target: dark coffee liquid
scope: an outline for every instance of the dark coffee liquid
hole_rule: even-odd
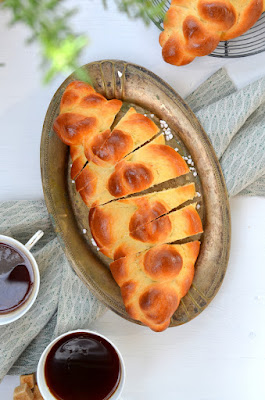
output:
[[[101,400],[108,399],[116,390],[120,380],[120,363],[118,355],[112,345],[102,338],[96,335],[87,333],[74,333],[66,336],[54,345],[48,354],[45,364],[45,377],[48,387],[55,398],[62,400]]]
[[[30,262],[20,251],[9,245],[0,242],[0,314],[6,314],[20,307],[28,298],[32,292],[34,276],[33,269]]]

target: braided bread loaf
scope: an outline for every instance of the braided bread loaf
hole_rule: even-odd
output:
[[[186,295],[191,285],[194,274],[194,265],[198,256],[200,247],[200,242],[196,241],[181,245],[171,245],[163,244],[152,248],[142,253],[132,254],[117,260],[110,264],[110,268],[113,276],[116,281],[121,288],[121,292],[126,309],[129,315],[133,318],[142,322],[155,331],[161,331],[166,329],[169,325],[171,317],[177,308],[182,297]]]
[[[265,0],[172,0],[171,5],[165,17],[164,24],[164,30],[160,35],[159,41],[162,48],[162,55],[165,61],[171,64],[180,66],[190,63],[195,57],[209,55],[217,46],[220,41],[229,40],[241,35],[253,26],[265,9]]]
[[[54,123],[54,130],[65,144],[69,145],[72,161],[71,176],[75,181],[77,190],[88,207],[92,207],[89,214],[89,224],[92,234],[102,253],[117,261],[111,264],[111,270],[115,279],[120,286],[125,305],[129,314],[157,331],[165,330],[169,323],[172,315],[178,306],[180,299],[187,293],[193,278],[194,266],[200,247],[199,241],[180,245],[170,245],[166,244],[195,235],[202,232],[202,225],[195,203],[174,211],[178,206],[195,197],[195,184],[191,183],[184,186],[127,198],[126,196],[140,192],[155,185],[188,173],[189,167],[180,154],[165,144],[165,139],[153,121],[131,108],[111,131],[114,120],[122,105],[119,100],[107,100],[90,86],[76,80],[68,85],[62,97],[59,114]]]

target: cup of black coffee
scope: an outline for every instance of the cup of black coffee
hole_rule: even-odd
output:
[[[14,239],[8,236],[0,235],[0,325],[4,325],[13,322],[23,316],[32,306],[37,296],[39,290],[40,280],[39,270],[36,261],[30,251],[31,247],[43,236],[43,231],[38,231],[25,245]]]
[[[102,335],[92,331],[84,330],[76,330],[64,334],[55,339],[44,351],[39,361],[37,371],[37,381],[41,394],[45,400],[119,400],[125,381],[125,368],[123,359],[119,351],[111,341]]]

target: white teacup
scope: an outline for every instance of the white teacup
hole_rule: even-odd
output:
[[[125,368],[124,361],[121,354],[117,348],[109,339],[102,335],[96,332],[82,329],[78,330],[70,331],[58,337],[49,344],[46,348],[42,354],[38,364],[37,371],[37,383],[42,396],[43,396],[44,400],[58,400],[58,398],[53,395],[50,390],[45,378],[45,366],[48,355],[51,350],[55,344],[63,338],[69,335],[77,333],[87,333],[98,336],[104,339],[112,346],[116,353],[119,359],[120,365],[120,377],[118,385],[114,393],[110,394],[109,397],[105,397],[106,400],[121,400],[121,394],[124,386],[125,380]]]
[[[0,243],[2,243],[10,246],[22,253],[25,258],[30,262],[34,275],[33,280],[33,284],[31,292],[27,300],[15,309],[5,314],[0,314],[0,325],[8,324],[15,321],[23,316],[31,307],[35,301],[38,294],[40,283],[40,276],[38,266],[35,259],[31,253],[30,250],[38,240],[42,237],[44,233],[40,230],[24,245],[18,241],[8,236],[0,235]]]

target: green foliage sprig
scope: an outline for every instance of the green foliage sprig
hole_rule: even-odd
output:
[[[10,25],[20,22],[24,23],[30,29],[30,36],[27,42],[39,41],[42,56],[43,64],[47,71],[44,77],[44,82],[49,82],[60,72],[69,74],[70,71],[78,67],[78,59],[82,50],[88,42],[87,38],[83,35],[76,35],[71,28],[70,18],[78,11],[76,9],[68,10],[63,8],[62,0],[4,0],[1,6],[5,9],[9,9],[12,15]]]
[[[75,33],[71,28],[71,17],[79,10],[75,9],[68,10],[63,7],[63,0],[5,0],[1,3],[0,7],[11,11],[11,25],[21,22],[29,28],[30,32],[29,43],[35,41],[39,42],[42,58],[42,63],[46,70],[44,78],[45,83],[49,82],[59,73],[63,73],[68,74],[72,71],[78,69],[78,61],[82,51],[89,41],[85,35]],[[162,0],[158,5],[154,5],[151,0],[115,0],[116,5],[120,11],[126,13],[129,18],[141,18],[145,24],[149,24],[151,16],[163,16],[163,9],[164,1]],[[78,70],[79,79],[89,80],[89,78],[84,76],[83,70]],[[109,0],[102,0],[106,8]]]

